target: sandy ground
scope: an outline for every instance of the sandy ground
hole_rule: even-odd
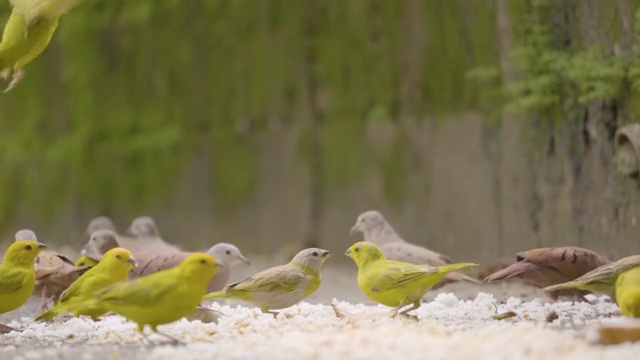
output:
[[[147,342],[137,333],[135,325],[116,315],[107,316],[99,322],[83,319],[60,319],[51,324],[32,323],[38,301],[34,297],[19,310],[0,316],[0,322],[19,328],[23,332],[0,335],[0,358],[6,359],[192,359],[232,358],[237,359],[297,359],[302,358],[325,359],[331,358],[378,359],[397,357],[412,359],[552,359],[561,357],[567,359],[635,359],[640,352],[640,343],[611,346],[594,345],[586,339],[589,329],[593,329],[601,320],[619,317],[617,307],[603,297],[592,297],[593,303],[551,302],[535,289],[522,284],[479,285],[464,283],[450,284],[425,296],[428,301],[414,313],[418,320],[400,317],[392,319],[382,315],[388,308],[374,304],[362,295],[356,284],[356,267],[347,261],[337,261],[324,268],[322,287],[305,302],[281,312],[278,318],[265,314],[249,304],[239,303],[222,304],[214,302],[208,305],[224,314],[216,323],[190,322],[184,319],[170,325],[160,326],[160,330],[182,340],[184,345],[175,346],[164,344],[160,335],[151,335],[152,343]],[[252,257],[253,267],[237,267],[232,278],[237,279],[266,267],[272,260]],[[337,299],[340,309],[365,319],[337,319],[330,305],[333,299]],[[490,317],[497,312],[513,311],[518,315],[500,322]],[[558,313],[558,319],[548,322],[547,318],[550,312]]]

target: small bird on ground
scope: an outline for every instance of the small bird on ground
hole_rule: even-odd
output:
[[[618,277],[621,273],[640,265],[640,255],[626,257],[611,263],[603,265],[587,273],[572,281],[546,287],[541,290],[545,292],[553,292],[568,289],[578,289],[588,291],[599,294],[603,294],[608,296],[614,301],[616,300],[615,295],[615,287]]]
[[[315,248],[310,248],[301,251],[287,264],[267,269],[241,281],[227,286],[222,290],[205,295],[202,300],[222,298],[238,299],[258,305],[263,313],[270,313],[277,317],[277,312],[269,311],[273,309],[283,309],[295,305],[316,291],[321,283],[320,269],[322,265],[331,254],[326,250]]]
[[[361,213],[358,217],[356,222],[350,230],[351,235],[357,232],[362,233],[365,241],[375,244],[380,249],[387,259],[421,265],[440,266],[451,264],[452,260],[446,256],[421,246],[410,243],[404,240],[387,221],[380,212],[373,210]],[[439,287],[448,283],[462,280],[478,284],[482,282],[477,279],[460,273],[449,273],[434,288]]]
[[[485,278],[484,282],[495,282],[507,279],[518,278],[537,287],[542,288],[570,281],[575,279],[598,267],[610,263],[607,259],[591,250],[585,248],[569,246],[570,247],[551,247],[534,249],[518,253],[516,257],[517,262]],[[579,289],[567,289],[563,290],[553,291],[548,293],[551,298],[555,300],[560,296],[574,296],[580,299],[589,292]]]
[[[43,244],[31,240],[15,241],[10,245],[5,254],[3,262],[0,265],[0,314],[15,310],[24,304],[32,294],[35,286],[36,276],[33,263],[36,257],[46,246]],[[5,333],[14,330],[10,327],[0,324],[0,333]]]
[[[149,325],[153,331],[167,337],[175,342],[180,342],[169,335],[158,332],[157,326],[173,322],[193,313],[206,293],[206,287],[211,278],[215,275],[219,268],[214,257],[208,254],[200,253],[194,253],[187,257],[179,266],[152,274],[141,278],[115,284],[96,293],[90,298],[76,305],[74,312],[80,312],[96,308],[117,313],[138,324],[138,329],[146,339],[144,329],[145,325]]]
[[[77,259],[77,263],[81,260],[88,262],[96,262],[92,266],[98,263],[108,251],[114,248],[121,247],[117,240],[117,236],[115,232],[106,229],[104,230],[98,230],[93,232],[90,236],[89,241],[85,245],[81,251],[81,258]]]
[[[99,230],[109,230],[116,233],[116,228],[113,222],[109,217],[105,216],[99,216],[92,219],[89,223],[85,232],[87,236],[91,236],[95,232]]]
[[[154,253],[177,252],[182,250],[178,247],[169,243],[162,238],[155,222],[150,216],[142,216],[133,220],[127,231],[127,236],[122,236],[118,238],[118,241],[122,247],[129,249],[135,254],[142,252],[149,253]]]
[[[395,317],[404,306],[413,305],[409,308],[399,313],[405,314],[420,307],[422,296],[448,273],[454,271],[473,267],[477,265],[473,263],[464,263],[450,264],[437,267],[426,265],[418,265],[406,262],[388,260],[378,246],[372,243],[363,241],[353,244],[344,254],[353,259],[358,268],[358,285],[365,295],[372,300],[395,309],[391,316]]]
[[[230,275],[232,267],[240,263],[250,264],[249,260],[245,257],[235,245],[227,243],[218,243],[211,247],[207,252],[215,257],[220,269],[216,275],[209,283],[207,288],[207,292],[212,292],[220,290],[226,285]],[[136,258],[139,266],[132,270],[129,278],[134,279],[177,266],[192,253],[186,252],[170,252],[154,254],[146,253],[140,253],[136,254]]]
[[[128,280],[128,272],[137,264],[130,251],[122,248],[115,248],[107,252],[97,265],[88,270],[85,274],[79,277],[62,295],[57,304],[50,309],[34,318],[37,321],[49,321],[59,315],[73,311],[75,316],[82,315],[86,315],[91,317],[95,320],[100,316],[107,312],[107,310],[100,308],[83,309],[77,310],[75,306],[87,299],[92,299],[97,291],[116,283]]]

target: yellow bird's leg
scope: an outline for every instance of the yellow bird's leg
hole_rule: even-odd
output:
[[[273,315],[275,319],[279,314],[279,312],[273,311],[269,311],[269,308],[265,306],[261,307],[261,309],[262,313],[268,313]]]
[[[9,84],[5,90],[4,89],[3,93],[6,93],[10,91],[14,88],[21,82],[24,77],[24,70],[20,69],[16,71],[14,70],[12,78]]]
[[[3,334],[8,333],[12,331],[15,331],[20,332],[20,331],[11,327],[1,324],[0,325],[0,334]]]
[[[161,332],[157,330],[157,325],[150,325],[152,330],[156,333],[165,337],[168,339],[169,339],[169,343],[173,345],[184,345],[184,342],[168,334]]]
[[[395,308],[391,313],[390,317],[394,318],[395,317],[397,316],[400,309],[407,305],[407,302],[408,298],[405,298],[398,307]]]
[[[412,319],[417,320],[418,320],[417,316],[408,314],[408,312],[412,311],[419,308],[421,305],[421,303],[419,299],[418,301],[414,302],[412,307],[409,308],[400,312],[400,315],[406,316]]]
[[[409,308],[399,313],[402,315],[407,314],[409,312],[419,308],[421,306],[421,302],[419,300],[415,302],[414,302],[412,307]]]

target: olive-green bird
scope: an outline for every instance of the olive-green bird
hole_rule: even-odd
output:
[[[629,317],[640,318],[640,266],[637,266],[620,274],[616,282],[616,301],[621,312],[624,316]]]
[[[578,289],[606,295],[615,301],[616,299],[615,293],[616,293],[615,285],[620,274],[635,267],[640,266],[640,255],[633,255],[608,264],[603,265],[591,271],[572,281],[543,288],[542,291],[547,292],[551,292],[568,289]]]
[[[15,310],[24,304],[31,295],[34,289],[36,280],[36,276],[34,268],[34,261],[36,257],[46,246],[35,241],[29,241],[25,240],[12,243],[7,250],[3,261],[0,265],[0,314]],[[7,326],[0,324],[0,333],[11,331],[13,329]]]
[[[301,251],[287,264],[267,269],[241,281],[226,286],[223,290],[207,294],[203,299],[231,298],[249,302],[260,306],[262,312],[277,315],[277,312],[270,311],[270,309],[282,309],[295,305],[316,291],[321,283],[320,269],[322,265],[331,254],[326,250],[315,248],[310,248]]]
[[[85,309],[99,308],[114,312],[138,323],[138,330],[146,337],[143,331],[145,325],[149,325],[153,331],[174,340],[179,341],[169,335],[158,332],[157,326],[173,322],[193,313],[206,293],[207,284],[220,268],[213,256],[203,253],[193,253],[184,260],[180,265],[133,280],[117,283],[94,294],[93,299],[86,299],[81,303],[76,305],[76,312]]]
[[[84,315],[90,316],[95,320],[108,311],[101,308],[85,308],[74,311],[76,304],[83,302],[84,300],[93,298],[95,292],[116,283],[128,280],[128,275],[130,271],[136,264],[131,252],[123,248],[116,248],[107,252],[98,264],[88,270],[73,283],[69,287],[61,296],[57,304],[50,309],[39,315],[34,319],[38,321],[50,321],[55,317],[69,312],[73,312],[75,316]]]
[[[12,7],[12,12],[3,30],[2,42],[0,42],[0,76],[5,79],[11,78],[10,83],[4,91],[6,93],[12,89],[21,81],[24,76],[23,68],[41,54],[49,44],[58,26],[60,17],[83,0],[10,0]]]
[[[476,266],[474,263],[458,263],[434,267],[427,265],[417,265],[410,263],[395,261],[386,259],[382,252],[375,244],[366,241],[356,243],[349,248],[345,254],[354,260],[358,268],[358,285],[365,295],[372,300],[387,306],[396,308],[392,316],[396,316],[401,308],[412,303],[413,306],[399,313],[405,314],[420,307],[423,295],[444,277],[447,273]]]

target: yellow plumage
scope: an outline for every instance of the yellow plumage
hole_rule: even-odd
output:
[[[4,260],[0,266],[0,314],[8,312],[16,309],[23,305],[28,299],[34,290],[36,276],[34,268],[34,261],[39,252],[47,246],[34,241],[17,241],[10,245],[5,255]]]
[[[453,264],[436,267],[425,265],[419,265],[403,262],[388,260],[377,246],[369,242],[358,242],[347,250],[346,255],[352,258],[358,267],[358,284],[364,294],[372,300],[387,306],[400,308],[406,305],[413,304],[413,306],[401,313],[406,313],[419,307],[420,300],[426,291],[430,289],[444,277],[447,273],[476,266],[474,263],[465,263]]]
[[[619,275],[616,284],[616,301],[621,312],[624,316],[631,317],[640,318],[640,265],[630,270],[628,270]]]
[[[135,266],[135,261],[130,251],[122,248],[116,248],[107,252],[99,263],[95,266],[88,270],[73,283],[69,287],[62,295],[56,305],[47,311],[37,316],[34,320],[41,321],[48,321],[59,315],[69,312],[73,312],[75,316],[82,315],[88,315],[95,319],[108,311],[98,307],[77,309],[75,306],[83,301],[94,297],[95,292],[113,284],[127,280],[129,271]]]
[[[137,279],[116,284],[96,293],[93,299],[87,300],[77,305],[76,311],[82,311],[83,307],[91,308],[98,307],[121,315],[137,323],[139,331],[143,332],[145,325],[149,325],[156,333],[158,325],[170,323],[192,313],[199,304],[206,291],[208,282],[220,269],[214,257],[208,254],[200,253],[194,253],[186,258],[181,264],[176,267],[162,271]]]

